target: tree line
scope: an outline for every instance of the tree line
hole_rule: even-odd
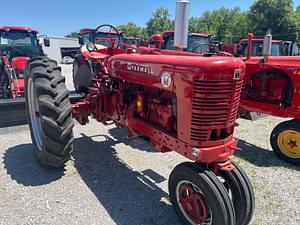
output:
[[[293,0],[256,0],[247,11],[243,11],[238,7],[231,9],[223,7],[218,9],[205,11],[203,14],[198,17],[191,17],[189,23],[189,31],[199,33],[211,33],[215,39],[220,40],[226,43],[235,43],[246,37],[248,32],[252,32],[258,37],[262,37],[269,29],[272,32],[274,39],[282,39],[287,40],[300,41],[300,6],[295,8],[294,5]],[[145,27],[141,27],[132,22],[126,24],[118,25],[117,29],[124,31],[127,36],[140,38],[142,40],[147,40],[152,34],[161,33],[169,29],[174,29],[174,20],[171,19],[171,14],[168,9],[161,7],[154,11],[151,17],[147,22]],[[65,37],[77,37],[77,33],[73,32]]]

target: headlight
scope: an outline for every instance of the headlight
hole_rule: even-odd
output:
[[[96,50],[96,46],[93,42],[89,42],[91,43],[88,43],[86,47],[89,52],[95,51]]]

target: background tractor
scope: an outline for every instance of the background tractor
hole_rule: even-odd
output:
[[[37,36],[37,31],[29,28],[17,27],[0,27],[0,99],[4,99],[22,97],[24,94],[24,71],[28,61],[31,58],[44,55],[43,51],[39,43]],[[49,39],[44,39],[46,48],[49,45]]]
[[[296,118],[289,121],[284,122],[275,127],[270,137],[271,144],[274,151],[280,158],[293,164],[300,165],[300,121],[299,123],[300,113],[299,109],[300,103],[300,82],[299,78],[300,72],[300,56],[271,56],[274,42],[271,34],[267,34],[264,40],[264,43],[262,56],[258,57],[252,57],[252,53],[250,50],[243,59],[246,64],[246,76],[242,93],[240,108],[241,114],[245,112],[255,112],[286,118]],[[253,34],[248,34],[248,46],[252,49],[251,45],[252,45]]]
[[[211,40],[211,35],[206,33],[189,33],[188,36],[188,42],[187,47],[183,50],[187,52],[200,53],[202,53],[209,52],[209,48]],[[161,35],[162,34],[155,34],[150,37],[148,41],[148,46],[152,48],[158,48],[170,50],[176,50],[175,46],[174,45],[174,30],[170,30],[165,32]]]
[[[144,136],[159,152],[175,151],[192,161],[175,166],[169,177],[169,194],[174,209],[182,223],[188,225],[202,224],[223,225],[245,225],[250,222],[254,209],[254,194],[250,183],[244,171],[229,157],[238,150],[233,133],[245,71],[245,65],[241,60],[233,57],[200,57],[196,54],[182,52],[141,47],[134,49],[128,46],[122,46],[120,32],[111,25],[103,25],[94,30],[96,34],[105,27],[118,36],[101,39],[106,45],[90,42],[81,47],[81,55],[90,69],[90,81],[81,100],[71,105],[63,77],[55,62],[46,58],[37,58],[30,61],[25,82],[25,94],[32,140],[37,158],[42,165],[61,168],[70,157],[73,147],[73,116],[81,125],[85,125],[91,117],[106,125],[113,121],[117,127],[128,128],[128,136]],[[186,47],[187,28],[180,19],[187,21],[189,1],[181,0],[177,2],[176,24],[174,45],[180,48]]]
[[[24,96],[24,80],[25,68],[30,58],[32,58],[44,55],[37,36],[38,32],[30,28],[20,27],[9,27],[0,27],[0,127],[25,123],[27,121],[26,114]],[[44,41],[44,46],[49,46],[49,39],[45,38]]]
[[[272,44],[271,55],[274,56],[298,56],[299,54],[299,48],[297,43],[293,41],[281,40],[272,40]],[[226,44],[221,47],[221,50],[224,51],[231,53],[236,56],[244,57],[247,56],[248,52],[248,39],[242,39],[240,43],[238,44],[232,44],[230,45]],[[252,38],[252,43],[251,56],[263,56],[263,49],[264,39],[262,38]]]

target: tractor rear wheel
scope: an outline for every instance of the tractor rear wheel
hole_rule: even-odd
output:
[[[235,167],[235,169],[229,172],[227,171],[220,171],[220,175],[224,180],[224,185],[230,194],[234,206],[236,218],[236,225],[248,225],[251,220],[254,212],[255,206],[255,197],[253,189],[249,179],[246,174],[240,166],[236,163],[232,161],[232,163]]]
[[[29,61],[25,78],[25,95],[28,118],[34,150],[39,161],[43,166],[58,167],[62,167],[69,158],[73,148],[73,133],[72,129],[74,125],[71,113],[72,113],[72,107],[68,97],[68,91],[65,85],[65,79],[61,74],[61,69],[57,66],[56,62],[47,58],[39,57]]]
[[[169,192],[171,201],[174,209],[179,218],[184,225],[230,225],[235,224],[235,217],[233,205],[226,190],[222,184],[214,174],[206,168],[199,167],[194,163],[187,162],[187,163],[178,164],[172,172],[169,179]]]
[[[275,153],[279,158],[288,162],[295,165],[300,165],[300,121],[293,119],[295,120],[286,121],[279,124],[274,128],[271,134],[270,139],[271,145]]]

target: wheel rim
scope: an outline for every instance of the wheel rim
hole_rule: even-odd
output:
[[[296,131],[292,130],[285,130],[278,135],[278,139],[277,142],[281,152],[290,158],[296,159],[300,159],[300,133]]]
[[[28,90],[27,88],[28,94],[27,92],[28,98],[27,97],[28,105],[28,109],[30,118],[31,126],[35,143],[39,151],[40,150],[41,152],[43,144],[42,135],[41,121],[40,117],[40,113],[38,105],[37,98],[34,87],[33,83],[32,78],[28,78]]]
[[[210,210],[209,210],[207,202],[203,194],[199,188],[196,185],[189,181],[184,180],[184,181],[179,182],[176,188],[176,199],[179,206],[184,216],[189,222],[190,224],[195,225],[208,225],[212,224],[212,218]]]

